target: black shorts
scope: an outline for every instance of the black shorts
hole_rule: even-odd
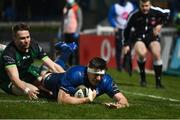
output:
[[[64,73],[51,73],[53,74],[49,74],[44,80],[44,82],[43,82],[45,87],[53,93],[53,97],[56,98],[57,98],[61,83],[61,80],[63,76],[64,78]]]
[[[156,41],[160,42],[160,37],[158,36],[154,36],[156,37],[149,35],[144,38],[140,37],[136,37],[133,43],[134,44],[139,41],[142,41],[145,45],[148,49],[150,44],[150,43],[154,41]]]

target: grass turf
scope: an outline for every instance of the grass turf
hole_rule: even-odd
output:
[[[113,101],[107,95],[99,96],[94,102],[90,104],[74,105],[68,105],[58,104],[54,101],[47,100],[42,98],[37,101],[29,101],[26,97],[22,96],[16,97],[18,96],[8,95],[1,91],[0,92],[0,118],[3,119],[7,118],[11,119],[13,118],[40,119],[48,118],[55,119],[114,119],[132,119],[136,118],[141,119],[149,119],[153,118],[160,119],[180,119],[180,77],[167,76],[163,76],[163,83],[166,89],[156,89],[155,84],[154,75],[147,75],[148,86],[145,88],[139,86],[139,74],[134,72],[132,77],[129,77],[127,73],[123,72],[119,72],[111,69],[107,72],[112,75],[113,78],[126,97],[127,97],[131,107],[120,109],[112,109],[106,108],[104,105],[100,104],[104,102]]]

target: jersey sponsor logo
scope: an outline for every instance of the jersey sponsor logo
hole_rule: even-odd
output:
[[[151,20],[150,23],[151,25],[155,25],[156,24],[156,20]]]
[[[137,38],[138,41],[142,41],[142,38]]]
[[[30,55],[26,55],[28,56],[23,56],[23,60],[31,58],[30,57]]]

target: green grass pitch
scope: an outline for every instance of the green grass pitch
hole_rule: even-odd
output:
[[[152,118],[159,119],[180,119],[180,77],[172,76],[163,76],[163,83],[166,89],[156,89],[155,84],[154,75],[147,75],[147,80],[148,84],[146,88],[140,87],[139,84],[139,74],[135,72],[132,77],[129,77],[127,73],[123,72],[119,72],[115,70],[111,69],[107,72],[112,75],[113,78],[118,85],[120,89],[128,99],[129,103],[130,103],[130,107],[121,109],[111,109],[107,108],[103,105],[101,103],[105,102],[112,101],[108,96],[104,95],[97,98],[94,102],[90,104],[74,105],[70,105],[58,104],[54,101],[51,101],[46,99],[42,99],[31,101],[28,100],[27,97],[21,96],[19,97],[6,94],[0,90],[0,119],[19,119],[17,118],[26,119],[137,119],[154,119]]]

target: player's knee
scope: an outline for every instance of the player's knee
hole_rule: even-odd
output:
[[[147,53],[147,50],[145,46],[143,45],[137,45],[136,47],[135,45],[135,50],[139,57],[140,56],[145,57]]]
[[[145,58],[147,53],[147,50],[140,50],[142,51],[138,51],[137,53],[140,59],[141,58]]]
[[[163,63],[162,59],[157,59],[159,60],[154,60],[153,63],[155,65],[162,65]]]
[[[161,59],[161,55],[160,52],[152,52],[153,58],[155,60],[160,60]]]

